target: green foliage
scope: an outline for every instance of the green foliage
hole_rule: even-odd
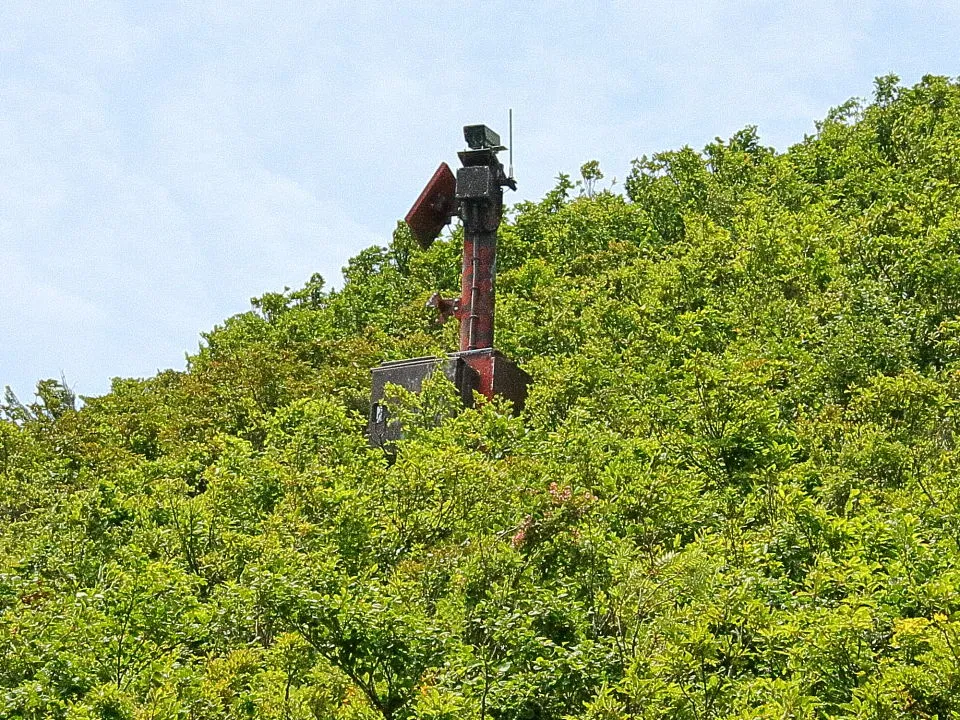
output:
[[[78,403],[64,381],[44,380],[29,404],[8,393],[0,407],[0,718],[527,719],[949,717],[960,714],[960,303],[960,85],[933,76],[908,89],[890,76],[877,79],[873,102],[853,100],[831,111],[812,135],[782,154],[765,147],[752,126],[698,151],[688,147],[635,160],[622,195],[597,186],[604,176],[595,160],[582,165],[578,182],[563,174],[542,201],[509,209],[500,236],[497,345],[535,378],[527,405],[518,417],[500,400],[463,409],[450,384],[437,376],[416,396],[393,387],[388,402],[407,430],[391,462],[363,438],[371,367],[384,360],[440,353],[455,345],[454,328],[435,325],[423,304],[433,290],[456,291],[462,235],[457,229],[422,252],[401,224],[387,247],[368,248],[348,263],[343,289],[327,290],[318,275],[300,289],[266,294],[210,332],[184,372],[164,372],[145,380],[115,380],[110,394]]]

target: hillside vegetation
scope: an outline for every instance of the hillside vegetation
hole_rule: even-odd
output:
[[[363,437],[371,367],[381,362],[455,349],[456,325],[437,326],[423,303],[434,290],[457,294],[460,236],[455,232],[422,253],[401,225],[387,248],[369,248],[350,261],[342,289],[328,292],[316,276],[303,289],[265,295],[209,333],[185,371],[114,382],[111,392],[75,410],[71,391],[53,380],[41,383],[35,403],[7,397],[0,426],[0,718],[178,718],[559,720],[563,718],[947,718],[960,710],[960,84],[933,76],[908,89],[891,76],[877,80],[873,102],[846,102],[818,125],[816,133],[781,154],[765,147],[751,127],[698,151],[686,148],[636,160],[620,194],[588,163],[580,183],[563,176],[542,201],[513,207],[501,231],[496,345],[533,375],[532,394],[521,416],[496,402],[461,412],[444,382],[394,402],[409,431],[392,464]]]

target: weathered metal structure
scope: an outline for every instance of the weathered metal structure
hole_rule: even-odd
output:
[[[446,162],[441,164],[404,219],[421,247],[428,248],[453,216],[458,215],[463,223],[464,241],[460,298],[446,299],[435,293],[427,303],[439,313],[442,321],[454,316],[459,322],[459,351],[444,358],[428,357],[384,363],[372,371],[372,395],[368,432],[372,444],[381,446],[398,438],[402,431],[389,417],[382,403],[385,387],[389,382],[419,393],[425,379],[439,369],[454,383],[465,405],[472,404],[474,390],[489,399],[498,394],[510,399],[517,410],[522,409],[530,377],[494,348],[494,332],[497,231],[501,222],[504,186],[516,190],[515,180],[505,172],[496,154],[504,149],[497,134],[484,125],[464,126],[464,135],[468,148],[458,154],[462,165],[455,177]]]

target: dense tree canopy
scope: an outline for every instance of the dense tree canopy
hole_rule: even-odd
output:
[[[498,401],[462,411],[442,380],[394,401],[408,431],[391,463],[363,437],[370,368],[383,360],[441,353],[456,346],[455,326],[436,326],[423,303],[432,291],[457,292],[460,236],[456,231],[423,253],[400,225],[388,247],[367,249],[349,262],[342,289],[328,292],[316,276],[303,289],[267,294],[208,334],[184,372],[167,371],[145,380],[114,380],[111,393],[76,404],[63,382],[43,381],[32,404],[7,395],[0,424],[0,716],[10,718],[273,718],[534,720],[644,718],[948,717],[960,714],[960,179],[960,84],[935,76],[907,89],[889,77],[877,80],[873,102],[851,101],[831,112],[812,135],[781,154],[763,146],[753,127],[698,151],[685,148],[635,160],[621,195],[605,188],[597,163],[585,164],[579,183],[564,175],[542,201],[513,207],[500,233],[497,345],[534,376],[531,398],[519,417]]]

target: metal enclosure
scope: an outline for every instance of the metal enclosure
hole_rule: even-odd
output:
[[[484,166],[472,166],[459,169],[456,178],[456,197],[461,200],[468,199],[492,199],[498,188],[494,183],[494,177],[490,167]]]
[[[416,393],[420,393],[424,381],[439,369],[460,391],[461,399],[465,404],[472,403],[472,390],[476,383],[474,370],[461,359],[453,357],[441,358],[428,356],[418,358],[384,363],[372,370],[372,387],[370,412],[368,424],[368,436],[371,444],[375,446],[383,446],[398,440],[402,433],[398,423],[390,419],[388,410],[383,403],[387,384],[394,384]]]
[[[372,445],[382,447],[390,445],[402,436],[402,429],[390,417],[384,401],[387,384],[394,384],[413,392],[420,392],[425,380],[439,370],[455,385],[465,407],[473,407],[474,391],[488,398],[498,395],[511,401],[517,411],[522,410],[527,394],[527,387],[531,380],[528,374],[496,350],[488,348],[473,351],[453,353],[444,358],[430,356],[384,363],[372,370],[372,386],[370,412],[368,423],[368,436]]]

